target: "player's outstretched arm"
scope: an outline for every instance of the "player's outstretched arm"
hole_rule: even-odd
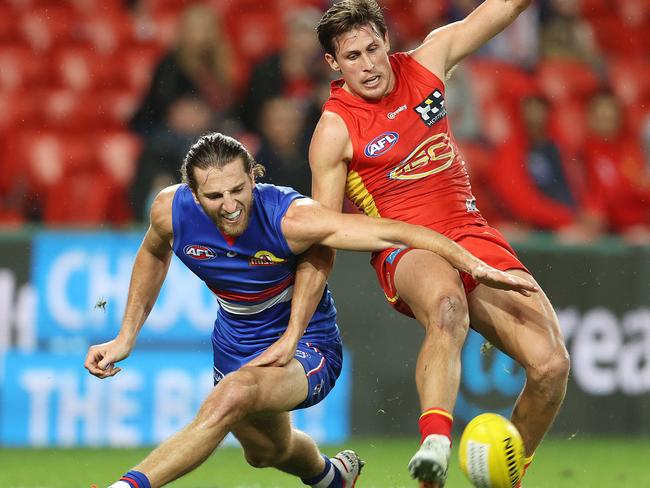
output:
[[[363,251],[378,251],[391,247],[409,247],[428,250],[437,254],[445,259],[455,268],[471,275],[481,282],[492,287],[516,291],[525,295],[538,291],[536,286],[528,281],[500,271],[491,267],[448,238],[428,228],[388,219],[372,218],[361,215],[347,215],[332,211],[310,199],[301,199],[292,203],[282,222],[282,229],[289,245],[294,252],[299,252],[314,243],[318,243],[340,249]]]
[[[156,198],[152,206],[150,226],[137,253],[132,271],[126,307],[120,330],[116,338],[105,343],[91,346],[88,351],[84,365],[91,374],[103,379],[117,374],[121,369],[114,364],[128,357],[134,345],[138,334],[156,300],[170,264],[172,248],[171,202],[176,187],[171,187],[161,192]]]
[[[446,25],[431,32],[420,46],[412,52],[412,57],[443,79],[452,67],[478,49],[508,26],[530,5],[532,0],[485,0],[463,20]]]

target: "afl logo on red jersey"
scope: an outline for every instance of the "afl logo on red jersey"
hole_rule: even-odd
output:
[[[208,260],[216,258],[216,253],[210,248],[205,246],[199,245],[187,245],[184,249],[184,253],[188,256],[194,259],[201,260]]]
[[[370,141],[365,148],[364,152],[367,157],[377,157],[389,151],[395,144],[398,141],[399,137],[398,133],[394,132],[384,132]]]

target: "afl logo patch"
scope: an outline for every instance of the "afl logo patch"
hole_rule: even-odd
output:
[[[184,253],[188,256],[194,259],[201,260],[210,260],[216,258],[216,253],[210,248],[205,246],[199,245],[187,245],[184,249]]]
[[[389,151],[395,145],[399,138],[398,132],[384,132],[370,141],[365,148],[364,152],[367,157],[377,157]]]

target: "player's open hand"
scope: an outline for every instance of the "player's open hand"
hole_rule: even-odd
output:
[[[124,359],[130,355],[131,347],[117,339],[108,342],[91,346],[88,351],[84,365],[90,374],[102,379],[113,376],[120,372],[122,368],[115,367],[115,363]]]
[[[532,282],[528,280],[493,268],[485,264],[481,264],[476,266],[472,272],[472,277],[479,282],[493,288],[515,291],[525,296],[529,296],[533,293],[538,292],[539,288]]]
[[[260,355],[251,361],[247,366],[273,366],[282,367],[289,363],[294,357],[296,350],[297,342],[294,338],[284,334],[266,350]]]

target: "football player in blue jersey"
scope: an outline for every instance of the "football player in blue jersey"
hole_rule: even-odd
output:
[[[516,291],[525,295],[538,291],[532,283],[489,267],[449,239],[429,229],[396,221],[337,213],[288,188],[254,182],[263,171],[242,144],[230,137],[214,132],[201,137],[188,153],[181,168],[184,183],[164,189],[156,198],[151,209],[151,222],[135,260],[122,326],[115,340],[90,347],[84,365],[91,374],[106,379],[121,371],[115,364],[128,356],[162,286],[173,253],[211,288],[220,305],[212,337],[215,386],[190,424],[162,444],[110,488],[146,488],[163,486],[202,464],[230,431],[239,439],[248,462],[255,467],[271,466],[301,478],[306,485],[321,488],[353,488],[363,464],[353,451],[343,451],[331,459],[321,454],[314,440],[291,426],[289,411],[319,403],[332,388],[341,370],[342,352],[333,299],[326,287],[318,296],[309,293],[304,277],[311,274],[309,251],[316,244],[342,249],[376,251],[391,247],[419,247],[439,254],[457,269],[490,286]]]

